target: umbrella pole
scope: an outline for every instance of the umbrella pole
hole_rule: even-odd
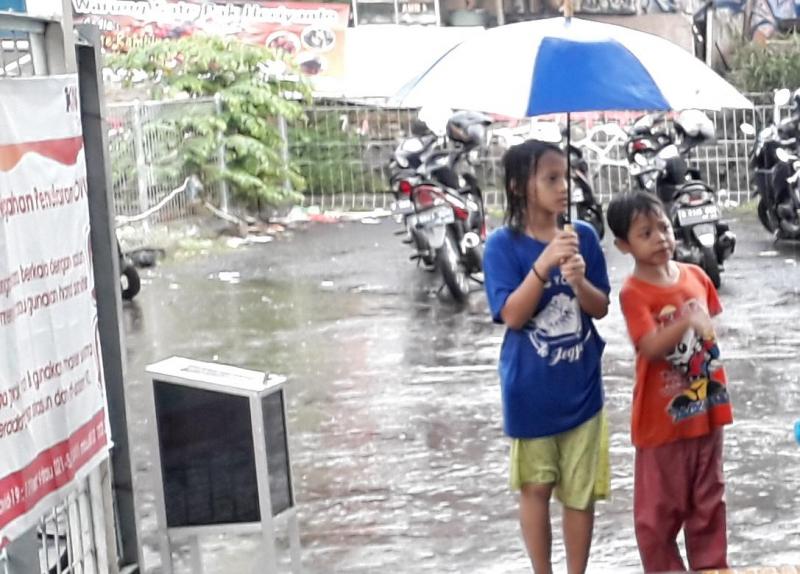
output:
[[[569,112],[567,112],[567,145],[566,149],[567,163],[567,209],[564,220],[565,222],[565,228],[571,228],[572,202],[572,196],[571,192],[572,190],[571,161],[571,135],[570,122],[571,118]]]

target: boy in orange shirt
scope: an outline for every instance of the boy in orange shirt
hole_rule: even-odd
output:
[[[635,258],[635,267],[620,291],[621,306],[636,353],[636,378],[633,394],[632,417],[632,442],[636,448],[634,486],[634,525],[644,572],[684,571],[685,567],[676,542],[678,532],[683,528],[690,570],[727,569],[726,512],[722,466],[723,426],[732,422],[732,410],[710,316],[718,315],[722,309],[717,293],[711,281],[698,266],[672,261],[675,244],[673,230],[662,204],[654,195],[644,192],[617,195],[608,206],[607,217],[617,248]]]

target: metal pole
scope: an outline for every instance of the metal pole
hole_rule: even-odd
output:
[[[704,47],[705,51],[705,62],[707,66],[712,67],[713,53],[712,47],[714,46],[713,29],[713,20],[715,12],[708,6],[705,11],[706,26],[705,43]]]
[[[111,457],[113,490],[117,513],[122,564],[143,564],[139,546],[125,405],[124,375],[125,355],[121,316],[120,274],[114,220],[114,212],[106,127],[104,94],[102,86],[102,61],[99,30],[95,26],[81,25],[77,28],[87,43],[77,46],[81,117],[86,161],[91,245],[100,338],[102,342],[102,363],[105,379],[108,414],[114,446]],[[117,572],[116,541],[108,541],[109,571]],[[111,509],[105,508],[106,516],[113,516]]]
[[[288,176],[289,164],[289,152],[288,129],[285,117],[279,114],[278,119],[278,124],[281,141],[281,154],[283,166],[287,174],[284,178],[284,189],[287,194],[292,192],[292,187],[291,182]]]
[[[777,126],[780,122],[780,118],[781,114],[780,111],[780,107],[776,101],[776,95],[775,95],[778,90],[773,90],[773,124]]]
[[[139,205],[139,209],[140,213],[144,213],[149,208],[149,204],[147,191],[148,187],[147,182],[147,167],[145,159],[144,144],[142,125],[141,102],[137,99],[134,103],[134,119],[133,124],[134,148],[136,159],[136,169]],[[145,232],[149,229],[148,221],[145,219],[142,223]]]
[[[221,178],[219,183],[220,197],[220,208],[223,213],[228,213],[229,209],[229,198],[227,181]],[[218,168],[222,174],[226,169],[226,159],[225,154],[226,150],[223,141],[223,135],[219,134],[219,142],[217,150],[218,158]],[[223,103],[221,93],[217,92],[214,97],[216,115],[221,116],[223,113]]]
[[[262,404],[261,398],[253,395],[250,399],[250,409],[258,492],[262,542],[262,546],[259,558],[253,570],[254,574],[266,572],[270,574],[278,572],[275,542],[275,535],[271,501],[268,460],[267,461],[266,440]]]
[[[567,111],[567,147],[566,151],[567,167],[567,208],[565,221],[566,225],[572,223],[572,185],[571,162],[571,125],[570,127],[571,114]]]

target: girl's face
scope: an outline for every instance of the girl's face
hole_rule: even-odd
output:
[[[553,151],[547,151],[539,159],[535,170],[531,170],[527,187],[527,205],[537,210],[543,211],[549,214],[557,215],[565,212],[567,208],[567,164],[565,156]]]

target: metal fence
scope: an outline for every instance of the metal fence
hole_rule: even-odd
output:
[[[387,207],[393,199],[388,192],[388,163],[397,144],[410,134],[410,125],[418,110],[388,109],[377,106],[329,105],[321,103],[308,110],[308,125],[294,129],[310,131],[314,135],[301,141],[296,136],[290,143],[293,160],[299,164],[307,180],[306,203],[332,209]],[[695,149],[692,159],[706,181],[720,191],[723,202],[744,202],[750,198],[751,189],[747,155],[753,141],[738,128],[744,121],[760,127],[772,120],[772,105],[757,105],[754,110],[731,110],[709,114],[716,127],[716,142]],[[630,189],[632,184],[624,149],[629,125],[641,114],[629,113],[598,113],[575,116],[571,123],[574,143],[583,149],[596,192],[603,201],[608,201],[614,193]],[[493,125],[487,147],[481,150],[476,166],[477,176],[485,191],[488,205],[500,205],[504,202],[502,159],[503,153],[514,141],[540,133],[543,119],[532,119],[512,122],[498,122]],[[547,119],[564,122],[564,116]]]
[[[188,174],[182,169],[180,157],[185,135],[180,126],[181,119],[191,114],[215,114],[215,103],[213,98],[206,99],[125,103],[108,105],[109,150],[116,215],[121,218],[130,219],[147,212],[171,195],[170,199],[150,216],[140,221],[145,227],[150,223],[164,223],[184,218],[189,212],[189,203],[186,193],[171,193],[181,186]]]
[[[29,76],[34,75],[34,67],[31,42],[30,37],[31,32],[15,31],[3,33],[0,37],[0,68],[0,78],[5,77],[10,77]]]
[[[110,480],[107,463],[102,463],[47,512],[36,528],[0,551],[0,571],[4,574],[33,574],[37,572],[41,574],[101,574],[109,572],[109,565],[116,562],[116,549],[107,545],[108,530],[114,528],[104,511],[107,507],[105,495],[110,495]],[[60,27],[60,23],[23,15],[0,13],[0,82],[6,78],[35,76],[64,71],[53,68],[53,62],[65,61],[62,47],[51,41],[49,45],[46,36],[51,35],[52,27]]]
[[[108,557],[104,541],[106,524],[103,512],[102,491],[97,474],[81,482],[79,486],[60,504],[53,507],[45,517],[41,519],[36,530],[39,574],[94,574],[107,571]],[[4,573],[8,573],[7,560],[0,560]]]
[[[320,100],[306,110],[306,120],[289,126],[286,136],[290,157],[305,178],[304,203],[326,210],[365,210],[389,207],[393,199],[388,188],[388,164],[395,147],[408,135],[419,110],[386,108],[376,104],[362,105]],[[115,201],[118,216],[131,216],[144,212],[156,205],[178,186],[186,175],[175,167],[182,137],[173,120],[191,113],[215,113],[214,100],[202,100],[116,104],[109,106],[110,122],[109,128]],[[721,203],[729,205],[749,200],[752,192],[747,153],[753,145],[752,137],[743,134],[739,127],[744,121],[760,128],[773,120],[773,105],[759,103],[753,110],[728,110],[709,114],[716,127],[716,142],[695,149],[691,161],[709,184],[719,190]],[[604,203],[615,193],[630,189],[632,184],[624,148],[628,127],[641,113],[598,113],[577,115],[572,120],[574,143],[584,150],[595,191]],[[477,176],[485,191],[487,205],[504,204],[502,156],[515,137],[535,135],[543,120],[532,119],[513,122],[497,122],[492,126],[488,145],[480,151],[476,167]],[[149,221],[164,222],[179,220],[188,214],[186,194],[179,194]],[[764,96],[754,95],[754,101],[762,101]],[[548,119],[564,122],[564,116]]]

